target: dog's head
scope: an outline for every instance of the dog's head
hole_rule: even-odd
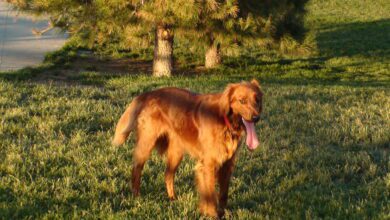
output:
[[[257,80],[254,79],[250,82],[246,82],[231,84],[230,83],[224,91],[222,99],[223,104],[223,108],[224,114],[228,114],[230,112],[234,114],[239,115],[248,122],[253,122],[255,123],[259,121],[262,108],[262,101],[263,93],[261,92],[259,84]]]
[[[257,147],[258,143],[257,137],[254,128],[254,124],[259,121],[262,110],[262,102],[263,94],[261,90],[259,84],[257,80],[254,79],[250,82],[244,82],[240,83],[230,84],[227,87],[224,91],[221,99],[223,112],[226,115],[230,113],[241,116],[243,124],[245,125],[247,134],[247,144],[249,149],[253,150]]]

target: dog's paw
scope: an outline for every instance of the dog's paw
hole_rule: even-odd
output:
[[[135,189],[132,189],[132,193],[134,197],[139,197],[140,195],[140,191]]]
[[[214,206],[210,205],[201,205],[200,208],[200,213],[205,216],[210,217],[214,219],[218,218],[218,214],[216,208]]]
[[[178,199],[177,198],[174,194],[174,196],[168,196],[168,199],[172,202]]]
[[[225,211],[224,209],[220,210],[222,209],[218,210],[218,218],[221,219],[224,217]]]

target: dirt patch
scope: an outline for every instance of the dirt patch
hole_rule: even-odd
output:
[[[88,55],[90,56],[77,57],[70,63],[66,64],[59,68],[55,67],[43,71],[34,78],[33,81],[41,83],[45,83],[49,82],[57,84],[79,85],[83,83],[83,75],[89,75],[85,73],[92,73],[97,77],[103,79],[114,77],[118,77],[126,75],[139,74],[152,75],[153,61],[151,60],[139,60],[131,58],[126,58],[112,59],[104,58],[102,59],[93,55]],[[175,67],[173,75],[197,75],[205,72],[204,67],[198,67],[194,66],[190,67],[181,67],[185,65],[179,63],[175,63]]]
[[[76,59],[72,66],[71,71],[75,73],[80,72],[91,71],[103,73],[116,74],[120,75],[135,74],[148,74],[152,72],[152,61],[138,60],[132,60],[128,58],[112,59],[100,59],[96,57],[90,57],[86,58]]]

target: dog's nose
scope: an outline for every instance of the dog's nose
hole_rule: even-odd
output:
[[[253,116],[252,118],[252,122],[256,123],[260,120],[260,116]]]

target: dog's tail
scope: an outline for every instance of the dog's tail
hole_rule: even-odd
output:
[[[138,99],[138,97],[137,96],[130,104],[119,120],[118,123],[116,127],[114,138],[113,137],[112,143],[114,146],[118,146],[123,144],[126,140],[132,130],[135,128],[138,115],[139,115],[141,108],[141,104]]]

